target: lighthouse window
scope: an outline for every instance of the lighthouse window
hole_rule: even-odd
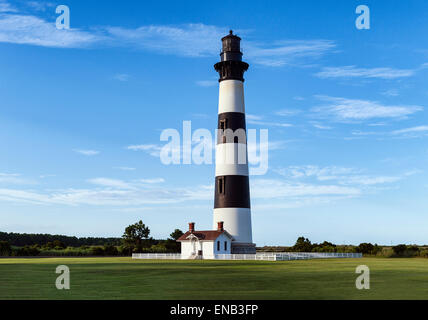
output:
[[[217,251],[220,251],[220,241],[217,241]]]
[[[220,126],[221,134],[223,138],[223,143],[226,143],[226,137],[225,130],[226,130],[228,126],[227,119],[224,119],[220,120]]]
[[[227,251],[227,241],[224,241],[224,250]]]
[[[218,193],[220,194],[224,194],[225,190],[225,177],[220,177],[218,180]]]

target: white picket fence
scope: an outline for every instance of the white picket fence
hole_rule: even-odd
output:
[[[250,254],[220,254],[208,256],[204,256],[203,259],[230,260],[254,260],[277,261],[299,260],[316,259],[339,258],[362,258],[362,253],[329,253],[307,252],[286,252],[282,253],[266,252],[260,252],[262,253]],[[180,259],[187,259],[190,257],[182,256],[181,254],[169,253],[132,253],[132,259],[171,259],[175,260]]]
[[[277,261],[298,260],[315,259],[338,258],[361,258],[363,254],[359,253],[328,253],[306,252],[287,252],[283,253],[265,252],[267,253],[260,252],[262,253],[250,254],[219,254],[214,256],[214,259],[227,260],[260,260]]]
[[[169,253],[133,253],[132,255],[132,259],[172,259],[174,260],[179,259],[183,259],[181,254]]]

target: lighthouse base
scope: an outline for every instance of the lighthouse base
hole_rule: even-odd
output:
[[[233,254],[255,254],[256,252],[256,245],[253,243],[233,243],[232,241],[231,252]]]

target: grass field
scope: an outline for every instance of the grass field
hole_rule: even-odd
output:
[[[0,259],[0,299],[428,299],[428,259],[416,258],[389,259],[377,258],[308,260],[277,262],[259,261],[174,261],[134,260],[124,257],[111,258],[27,258]],[[355,285],[356,274],[355,267],[363,263],[370,268],[371,281],[369,290],[356,290]],[[62,263],[70,268],[70,290],[57,290],[55,286],[56,267]]]

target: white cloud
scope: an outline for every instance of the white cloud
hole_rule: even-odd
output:
[[[320,96],[316,96],[321,100],[330,102],[330,104],[323,106],[312,108],[313,112],[317,113],[321,116],[329,118],[333,117],[336,120],[365,120],[375,118],[404,118],[409,115],[423,110],[423,106],[409,105],[384,105],[376,101],[342,98],[338,97]]]
[[[159,157],[160,156],[160,152],[162,148],[162,146],[151,144],[142,144],[138,145],[131,145],[127,147],[128,150],[139,151],[143,151],[150,155],[155,157]]]
[[[321,167],[314,165],[306,165],[304,166],[292,166],[275,170],[276,172],[285,177],[292,179],[304,179],[313,178],[317,181],[323,182],[328,181],[335,181],[336,184],[343,185],[366,186],[393,183],[401,180],[405,177],[410,175],[407,173],[401,175],[387,176],[371,176],[362,174],[362,170],[354,168],[333,166]]]
[[[0,13],[11,12],[17,12],[17,10],[8,3],[4,1],[0,1]]]
[[[325,130],[329,130],[334,129],[330,126],[324,125],[317,123],[312,123],[313,127],[317,128],[318,129]]]
[[[5,2],[0,3],[0,30],[0,42],[4,42],[52,47],[71,48],[92,47],[96,44],[110,46],[125,46],[142,49],[164,54],[169,54],[188,57],[212,57],[217,56],[221,47],[220,38],[227,34],[227,28],[199,23],[193,23],[177,25],[147,25],[132,29],[118,26],[103,26],[92,28],[88,31],[76,29],[62,30],[56,29],[55,23],[47,21],[34,15],[17,14],[15,9]],[[300,58],[318,58],[336,46],[332,40],[283,40],[264,43],[249,41],[243,41],[246,58],[255,63],[274,67],[292,63],[296,64]],[[45,10],[46,5],[41,5],[37,2],[28,3],[36,10]],[[211,82],[199,81],[197,85],[206,86],[215,85]]]
[[[373,185],[391,183],[399,181],[403,178],[399,176],[377,176],[373,177],[367,176],[361,175],[363,176],[353,176],[349,177],[340,183],[345,184],[352,184],[369,185]]]
[[[399,95],[399,94],[397,89],[390,89],[385,91],[384,91],[380,94],[386,95],[384,96],[394,97]]]
[[[137,181],[144,183],[151,184],[162,183],[166,181],[162,178],[154,178],[152,179],[140,179]]]
[[[37,182],[33,180],[29,179],[22,178],[20,174],[16,174],[0,173],[0,183],[13,184],[21,185],[25,185],[36,184]]]
[[[211,201],[214,193],[212,186],[193,186],[190,188],[155,188],[137,187],[132,183],[112,179],[102,178],[93,179],[99,187],[95,189],[71,189],[48,191],[20,190],[12,189],[0,189],[0,200],[23,203],[21,202],[45,205],[50,205],[55,204],[71,206],[89,205],[98,206],[136,206],[149,204],[164,205],[168,205],[172,203],[179,203],[189,201],[196,201],[200,200]]]
[[[106,29],[110,36],[122,43],[129,44],[140,48],[152,50],[157,52],[173,54],[183,56],[196,57],[211,56],[218,52],[220,47],[219,40],[225,33],[227,29],[209,25],[199,24],[188,24],[179,26],[168,26],[158,25],[144,26],[134,29],[130,29],[119,27],[107,27]]]
[[[26,1],[25,4],[26,5],[37,11],[46,11],[48,7],[49,8],[54,8],[56,4],[52,3],[43,1],[44,2],[38,1]]]
[[[393,131],[392,133],[395,134],[400,134],[417,133],[424,133],[428,131],[428,126],[417,126],[415,127],[407,128]]]
[[[333,185],[319,185],[300,183],[291,183],[279,180],[267,179],[254,179],[252,182],[252,198],[273,199],[293,197],[301,197],[318,196],[322,195],[326,196],[335,195],[340,195],[355,196],[360,194],[360,190],[356,188]]]
[[[284,109],[280,110],[274,113],[277,115],[286,117],[289,116],[293,116],[301,112],[300,110],[290,109]]]
[[[122,189],[134,189],[134,187],[128,183],[125,182],[121,180],[116,179],[104,178],[95,178],[93,179],[89,179],[88,182],[97,185],[107,187]]]
[[[117,169],[125,171],[133,171],[137,169],[132,167],[126,167],[122,166],[120,167],[114,167],[112,168]]]
[[[298,63],[300,58],[317,58],[325,54],[336,46],[334,42],[330,40],[283,40],[281,41],[273,41],[268,45],[257,43],[243,41],[243,46],[245,50],[244,54],[250,59],[251,59],[256,63],[272,67],[278,67],[293,63]]]
[[[375,68],[358,68],[355,66],[342,66],[340,67],[325,67],[319,72],[315,74],[317,77],[324,78],[354,78],[358,77],[363,78],[370,78],[393,79],[407,77],[412,76],[415,72],[415,70],[409,69],[396,69],[387,67]]]
[[[196,81],[196,84],[201,87],[209,87],[216,86],[218,85],[218,81],[212,80],[199,80],[201,81]]]
[[[34,45],[48,47],[71,48],[75,48],[84,47],[97,42],[103,38],[93,33],[71,28],[72,29],[57,29],[54,22],[48,22],[35,16],[16,14],[0,14],[0,42]]]
[[[127,182],[114,179],[102,178],[90,179],[90,182],[95,184],[100,188],[92,189],[73,189],[41,191],[9,189],[0,189],[0,200],[22,203],[30,203],[42,205],[53,205],[80,206],[84,205],[99,206],[112,206],[129,208],[133,206],[152,205],[163,205],[169,208],[171,204],[184,203],[191,201],[199,201],[208,202],[212,201],[214,190],[213,185],[203,185],[179,188],[169,187],[151,187],[139,186],[138,182]],[[257,199],[264,199],[269,200],[276,199],[283,200],[299,198],[342,196],[356,196],[361,193],[358,189],[349,187],[332,185],[320,186],[302,183],[291,183],[280,180],[268,179],[253,179],[252,184],[252,198]]]
[[[247,123],[250,124],[262,126],[275,127],[289,127],[293,126],[292,124],[279,122],[273,121],[263,121],[263,117],[261,116],[254,115],[248,114],[250,115],[246,115]]]
[[[125,74],[117,74],[112,77],[116,80],[123,82],[127,82],[129,80],[130,76],[131,75]]]
[[[98,154],[101,152],[94,150],[88,150],[80,149],[77,149],[73,150],[74,152],[88,156],[93,156]]]

